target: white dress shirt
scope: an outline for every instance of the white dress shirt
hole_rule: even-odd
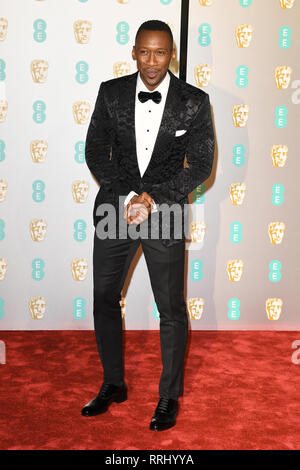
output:
[[[160,91],[162,98],[159,104],[150,99],[144,103],[140,102],[138,98],[138,93],[141,91],[151,92],[150,91],[143,82],[138,72],[137,80],[135,102],[135,124],[136,146],[138,164],[141,178],[145,172],[150,161],[161,122],[169,86],[170,80],[170,74],[167,72],[166,76],[160,84],[152,91]],[[124,206],[129,202],[133,195],[138,194],[134,191],[131,191],[127,196],[124,202]],[[157,208],[155,204],[152,208],[152,212],[156,212]]]

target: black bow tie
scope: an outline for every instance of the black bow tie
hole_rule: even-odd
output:
[[[142,91],[138,93],[138,99],[143,103],[151,99],[156,103],[159,104],[162,98],[161,93],[157,91],[150,93],[152,92],[144,92]]]

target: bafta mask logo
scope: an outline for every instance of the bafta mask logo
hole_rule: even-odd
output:
[[[280,168],[285,166],[287,158],[288,152],[288,146],[284,145],[273,145],[271,149],[271,153],[272,163],[274,167]]]
[[[74,119],[77,124],[87,124],[89,119],[90,109],[90,105],[88,102],[84,101],[78,101],[73,104],[73,113]]]
[[[89,187],[89,183],[85,181],[83,181],[77,180],[79,181],[74,181],[72,184],[72,192],[73,198],[76,203],[85,203],[87,199],[88,191]]]
[[[30,142],[30,151],[32,159],[34,163],[41,163],[45,161],[46,154],[48,149],[48,144],[46,141],[42,140],[35,140]]]
[[[236,282],[240,281],[241,278],[243,273],[244,264],[242,260],[236,259],[232,259],[227,262],[227,266],[226,268],[229,280],[232,282]]]
[[[46,233],[47,225],[47,223],[45,219],[39,219],[37,218],[30,221],[30,234],[33,241],[37,242],[44,241]]]
[[[32,297],[29,301],[29,308],[30,314],[32,319],[36,320],[40,320],[44,318],[46,309],[46,299],[43,297]]]
[[[249,106],[244,104],[233,105],[232,111],[233,123],[235,127],[237,127],[241,128],[245,127],[248,119],[249,113]]]
[[[6,118],[8,106],[8,102],[5,100],[0,99],[0,123],[4,122]]]
[[[275,245],[281,244],[284,236],[285,228],[285,224],[282,222],[277,222],[272,222],[268,224],[268,231],[270,242]]]
[[[121,77],[130,73],[130,64],[126,62],[120,62],[122,61],[114,63],[113,68],[113,73],[115,78]]]
[[[211,0],[199,0],[200,5],[203,6],[211,6],[213,3],[213,1]]]
[[[84,258],[76,258],[71,261],[71,268],[73,279],[76,281],[82,281],[86,279],[88,267],[88,261]]]
[[[287,89],[290,83],[291,78],[292,68],[288,66],[277,66],[275,69],[274,73],[276,85],[278,89]]]
[[[195,80],[198,87],[201,87],[208,86],[211,78],[212,70],[211,66],[207,64],[199,64],[195,66],[194,70]]]
[[[126,308],[126,298],[124,297],[123,296],[119,302],[121,307],[121,312],[122,320],[125,316]]]
[[[31,62],[31,72],[33,80],[36,83],[45,83],[47,78],[49,65],[47,61],[45,60],[40,59],[36,59]]]
[[[253,30],[253,29],[252,25],[248,24],[240,24],[236,27],[235,34],[238,47],[243,48],[249,47],[251,41]]]
[[[4,41],[6,39],[8,26],[8,22],[5,18],[1,17],[0,20],[0,41]]]
[[[191,241],[194,242],[198,243],[203,242],[206,230],[206,226],[205,222],[201,221],[195,221],[191,222]]]
[[[232,183],[230,186],[229,191],[230,195],[230,199],[233,205],[241,205],[243,202],[245,197],[246,189],[246,184],[244,183],[239,182],[237,183]]]
[[[4,280],[7,268],[7,260],[4,258],[0,258],[0,280]]]
[[[266,301],[265,306],[268,320],[278,320],[280,317],[282,310],[283,301],[279,298],[268,298]]]
[[[189,298],[187,304],[188,311],[190,316],[191,320],[200,320],[203,314],[204,308],[204,299],[202,298]]]
[[[279,0],[280,2],[280,4],[281,8],[285,9],[289,9],[293,7],[294,3],[295,0]]]
[[[77,43],[82,44],[87,44],[89,41],[92,27],[92,23],[90,21],[86,20],[78,20],[74,22],[74,32]]]
[[[118,3],[123,4],[128,4],[130,0],[117,0]]]
[[[0,179],[0,202],[3,202],[5,200],[6,196],[7,189],[8,187],[8,183],[4,179]]]

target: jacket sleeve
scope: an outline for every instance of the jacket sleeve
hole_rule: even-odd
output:
[[[151,188],[148,192],[155,201],[159,204],[166,203],[171,204],[176,203],[180,203],[191,191],[208,178],[211,172],[213,163],[215,142],[211,115],[209,95],[206,94],[192,123],[186,152],[186,156],[188,164],[188,168],[182,168],[182,170],[168,181],[158,184],[153,184]]]
[[[131,190],[120,175],[116,159],[111,156],[113,139],[115,130],[113,117],[106,102],[104,89],[105,87],[104,83],[101,83],[94,109],[87,132],[85,150],[85,157],[86,163],[91,172],[104,190],[110,193],[114,196],[126,195]]]

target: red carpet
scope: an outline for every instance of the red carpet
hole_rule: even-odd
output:
[[[92,331],[0,331],[0,339],[6,343],[6,364],[0,364],[1,395],[0,400],[0,449],[83,449],[145,449],[152,450],[233,449],[285,449],[294,450],[300,448],[300,411],[299,382],[300,366],[292,362],[292,342],[300,338],[300,332],[230,331],[191,332],[185,370],[185,394],[180,399],[180,411],[176,426],[169,430],[157,433],[150,431],[148,426],[158,399],[158,382],[161,368],[159,338],[159,332],[125,331],[125,355],[126,381],[129,389],[128,400],[121,404],[112,404],[106,414],[91,418],[81,417],[80,408],[95,396],[100,386],[102,374]]]

